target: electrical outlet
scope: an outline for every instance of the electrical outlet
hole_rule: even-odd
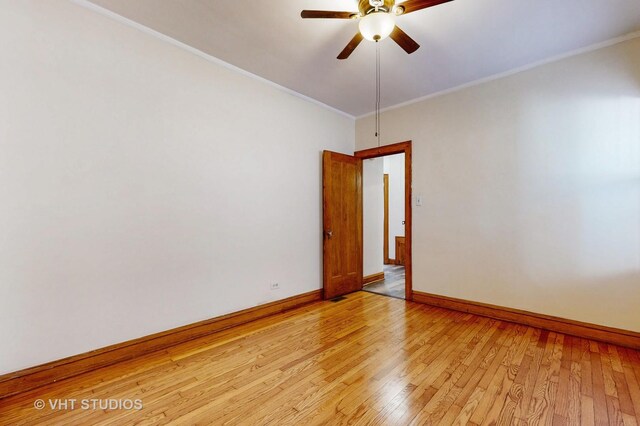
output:
[[[280,287],[279,283],[271,283],[270,285],[270,289],[272,290],[276,290],[280,288]]]

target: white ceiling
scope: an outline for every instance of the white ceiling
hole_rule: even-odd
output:
[[[640,0],[455,0],[455,1],[399,17],[396,23],[422,46],[410,56],[389,39],[381,41],[382,107],[388,107],[502,73],[640,30]],[[363,41],[348,60],[338,61],[336,56],[357,31],[357,20],[300,19],[300,10],[305,9],[356,11],[357,0],[276,0],[271,2],[240,0],[90,0],[96,4],[245,70],[354,116],[364,115],[374,110],[375,82],[375,43]]]

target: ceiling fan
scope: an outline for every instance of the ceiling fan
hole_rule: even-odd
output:
[[[409,54],[415,52],[420,46],[395,24],[395,17],[452,1],[454,0],[410,0],[397,4],[395,0],[358,0],[358,12],[336,11],[302,10],[301,18],[355,19],[359,20],[359,31],[336,58],[341,59],[347,59],[364,38],[373,41],[377,42],[389,36],[393,40]]]

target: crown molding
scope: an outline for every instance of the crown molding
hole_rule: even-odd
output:
[[[558,55],[539,61],[486,77],[451,88],[393,105],[380,110],[381,113],[397,109],[431,99],[443,96],[486,83],[504,78],[536,68],[545,65],[557,62],[562,60],[608,47],[640,37],[640,31],[636,31],[626,35],[610,39],[605,41]],[[375,111],[370,112],[356,117],[357,120],[374,115]]]
[[[242,75],[264,83],[278,90],[321,107],[355,121],[356,117],[352,115],[307,96],[274,82],[231,64],[227,62],[177,40],[105,8],[97,5],[88,0],[69,0],[73,3],[140,31],[200,57],[210,62]]]

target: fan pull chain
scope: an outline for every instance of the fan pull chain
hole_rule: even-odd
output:
[[[381,92],[380,85],[380,44],[376,39],[376,91],[375,124],[375,135],[377,138],[378,147],[380,147],[380,96]]]

